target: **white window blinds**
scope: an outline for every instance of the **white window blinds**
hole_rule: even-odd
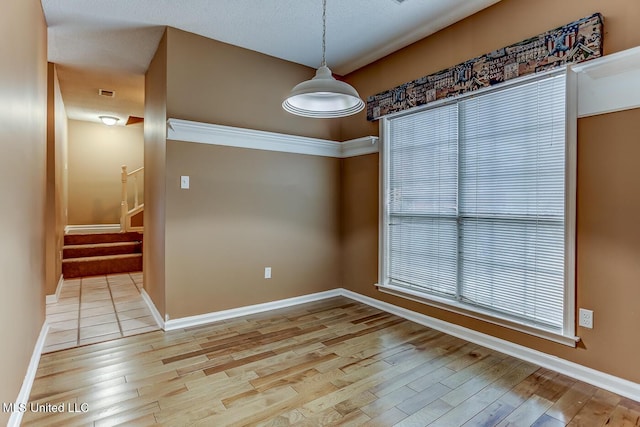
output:
[[[394,120],[391,129],[389,200],[389,275],[392,282],[449,295],[455,294],[457,286],[457,259],[458,145],[458,105],[449,105]]]
[[[447,105],[389,119],[386,180],[387,190],[385,268],[387,283],[450,299],[458,303],[487,310],[519,322],[559,331],[563,328],[565,297],[565,161],[566,103],[565,75],[559,75],[501,90],[491,91]]]

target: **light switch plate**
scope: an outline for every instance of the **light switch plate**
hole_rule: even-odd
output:
[[[189,189],[190,184],[189,180],[189,176],[181,176],[180,183],[180,188],[183,189]]]

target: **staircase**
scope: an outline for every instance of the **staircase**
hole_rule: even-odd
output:
[[[144,203],[140,203],[141,194],[140,193],[139,180],[144,180],[144,167],[139,168],[131,172],[127,172],[127,166],[123,165],[121,168],[121,180],[122,184],[121,201],[121,208],[120,225],[121,231],[131,232],[132,231],[143,231],[143,225],[132,225],[132,219],[135,217],[140,217],[144,210]],[[129,197],[129,187],[128,183],[132,179],[133,185],[133,206],[130,210]]]
[[[64,279],[78,277],[100,275],[138,271],[142,271],[142,246],[143,234],[136,232],[127,232],[123,233],[75,234],[65,235],[64,239],[62,271]]]

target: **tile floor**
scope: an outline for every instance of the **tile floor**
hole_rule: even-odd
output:
[[[44,353],[100,342],[151,331],[159,329],[140,293],[142,286],[142,272],[87,277],[65,280],[62,286],[59,300],[52,304],[47,304],[46,314],[50,327],[45,343]]]

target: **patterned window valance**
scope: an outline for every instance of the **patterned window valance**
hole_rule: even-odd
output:
[[[550,69],[570,63],[582,62],[602,56],[602,31],[603,19],[600,13],[595,14],[504,48],[497,50],[428,76],[423,77],[367,98],[367,120],[374,121],[385,115],[425,104],[440,99],[457,95],[493,85],[516,77]]]

